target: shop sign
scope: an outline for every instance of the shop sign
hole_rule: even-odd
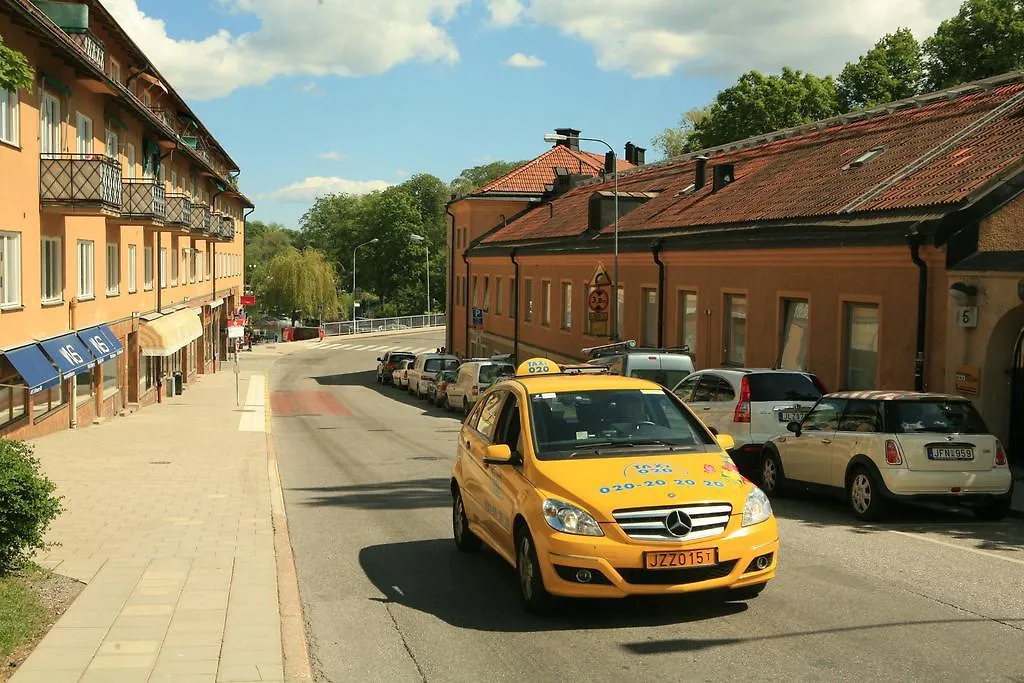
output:
[[[955,387],[956,391],[964,394],[977,395],[980,389],[980,367],[969,365],[960,365],[956,367],[955,376]]]

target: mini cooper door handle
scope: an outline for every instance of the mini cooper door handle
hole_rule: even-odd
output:
[[[832,443],[832,440],[830,439],[822,439],[822,443],[827,445]]]

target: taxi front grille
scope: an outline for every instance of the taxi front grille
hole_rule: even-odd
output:
[[[638,585],[674,585],[689,584],[718,579],[728,576],[734,568],[737,562],[735,559],[718,564],[700,567],[672,569],[666,570],[652,570],[641,568],[617,568],[616,570],[627,583]]]
[[[629,538],[641,541],[686,542],[715,537],[723,533],[727,527],[732,511],[731,504],[722,502],[674,507],[664,507],[614,511],[612,515],[618,525]]]

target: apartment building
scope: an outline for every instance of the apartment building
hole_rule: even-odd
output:
[[[829,389],[917,389],[961,394],[974,400],[991,429],[1009,446],[1011,457],[1024,462],[1024,165],[1024,72],[1010,74],[726,145],[662,163],[642,165],[612,177],[574,178],[571,170],[558,168],[541,198],[515,207],[458,198],[449,207],[456,285],[451,295],[449,340],[454,352],[475,356],[508,352],[520,360],[537,355],[570,362],[582,358],[582,349],[622,338],[646,346],[688,346],[698,367],[780,367],[815,372]]]
[[[0,424],[0,436],[26,438],[86,424],[159,401],[173,400],[175,386],[217,369],[217,359],[226,356],[226,320],[237,307],[242,288],[244,216],[254,205],[238,190],[238,166],[141,50],[96,0],[73,2],[0,0],[0,33],[8,46],[25,54],[36,74],[32,89],[0,93]]]

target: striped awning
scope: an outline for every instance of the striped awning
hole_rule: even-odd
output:
[[[142,324],[139,331],[140,347],[140,352],[146,356],[166,357],[179,350],[195,340],[203,336],[203,327],[197,311],[190,308],[186,308]]]

